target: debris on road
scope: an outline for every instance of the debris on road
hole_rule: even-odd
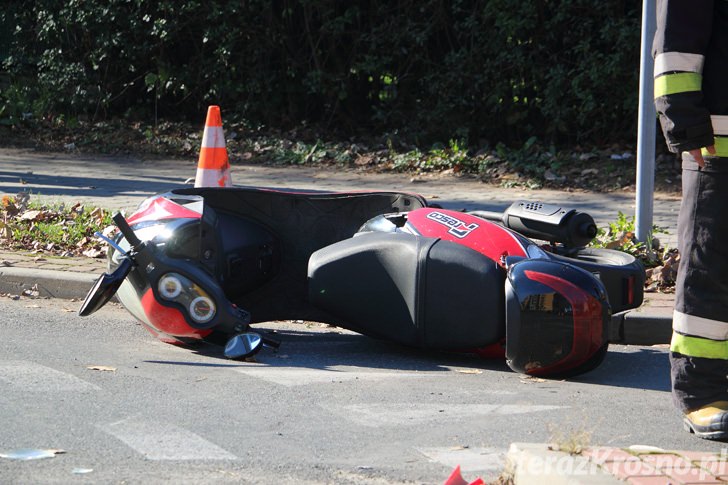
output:
[[[0,458],[5,458],[15,460],[20,460],[24,461],[31,460],[55,457],[57,455],[66,453],[66,450],[56,449],[20,449],[4,453],[0,453]]]
[[[116,367],[107,366],[99,365],[91,365],[87,366],[87,369],[92,370],[110,372],[114,372],[117,370]]]

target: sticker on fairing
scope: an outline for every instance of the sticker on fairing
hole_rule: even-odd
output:
[[[439,212],[435,211],[427,214],[427,218],[445,226],[448,227],[448,233],[458,238],[462,239],[468,236],[473,231],[479,227],[479,224],[475,223],[466,224],[466,223],[452,216]]]

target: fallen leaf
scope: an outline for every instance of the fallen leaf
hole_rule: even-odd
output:
[[[90,258],[98,258],[103,256],[104,254],[105,253],[101,250],[97,249],[89,249],[87,250],[82,252],[83,255]]]
[[[8,195],[3,195],[1,202],[3,209],[9,211],[15,210],[15,204],[12,198]]]
[[[112,235],[116,230],[116,226],[112,225],[108,225],[110,226],[107,226],[103,229],[102,234],[107,237],[111,237]]]
[[[95,208],[90,212],[90,216],[94,218],[97,222],[99,225],[103,220],[105,215],[105,211],[98,207],[96,208]]]
[[[619,237],[604,246],[608,249],[613,249],[618,248],[633,240],[634,238],[634,233],[630,232],[623,232]]]
[[[38,221],[43,219],[43,212],[39,210],[30,210],[25,212],[20,216],[20,220]]]
[[[546,380],[545,379],[529,376],[524,376],[519,379],[523,383],[539,383],[546,382]]]
[[[28,204],[30,197],[29,192],[22,191],[15,195],[15,204],[19,212],[24,211]]]
[[[482,374],[482,370],[476,369],[455,369],[455,372],[466,374]]]
[[[104,371],[115,372],[117,369],[115,367],[99,365],[90,365],[92,366],[87,366],[87,369],[91,370]]]
[[[37,287],[32,288],[34,289],[27,289],[22,291],[22,295],[24,296],[31,297],[38,297],[40,293],[37,289]]]

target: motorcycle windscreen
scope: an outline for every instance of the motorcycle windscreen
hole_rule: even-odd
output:
[[[344,321],[341,325],[364,334],[420,348],[454,350],[484,346],[498,341],[504,336],[504,273],[495,262],[475,251],[456,243],[402,233],[366,233],[319,250],[311,256],[308,274],[309,298],[312,303]]]
[[[217,276],[228,298],[240,307],[249,311],[256,322],[280,319],[303,319],[334,322],[333,317],[310,305],[307,299],[306,275],[309,258],[314,251],[352,236],[366,221],[380,214],[409,211],[427,206],[425,200],[418,195],[395,192],[363,192],[341,193],[287,191],[255,188],[196,188],[175,190],[173,194],[200,195],[205,199],[205,214],[203,218],[200,242],[200,254],[212,254],[213,258],[201,260],[210,273]],[[258,225],[272,237],[270,241],[258,245],[254,252],[234,248],[250,248],[244,242],[254,233],[244,228],[250,224]],[[248,284],[251,277],[250,263],[253,259],[258,272],[263,271],[259,284]]]

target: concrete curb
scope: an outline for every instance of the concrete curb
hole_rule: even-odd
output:
[[[648,311],[641,311],[638,309],[627,313],[624,317],[623,330],[623,340],[632,345],[644,345],[669,344],[672,336],[672,312],[665,314],[652,313]]]
[[[661,309],[657,311],[647,308],[631,310],[614,315],[610,323],[609,337],[610,343],[633,345],[648,345],[669,344],[672,336],[672,312]]]
[[[38,296],[65,299],[84,299],[86,295],[98,278],[99,274],[94,274],[52,270],[43,270],[13,267],[2,267],[0,271],[0,293],[21,294],[26,290],[31,291],[35,289],[39,292]]]

